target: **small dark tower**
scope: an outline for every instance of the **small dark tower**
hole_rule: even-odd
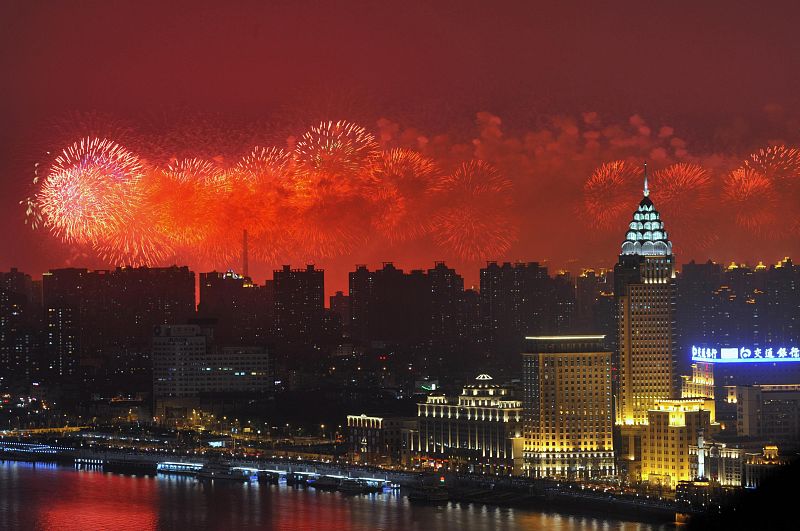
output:
[[[242,277],[249,277],[248,249],[248,233],[246,229],[243,230],[242,247]]]

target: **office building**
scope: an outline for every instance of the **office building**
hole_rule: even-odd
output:
[[[650,198],[645,174],[644,195],[631,221],[622,246],[619,261],[614,270],[615,292],[617,299],[620,379],[616,407],[616,423],[623,425],[639,425],[648,423],[648,413],[659,401],[676,398],[678,390],[676,359],[675,324],[675,290],[672,245],[659,214]]]
[[[213,341],[213,331],[195,324],[183,325],[164,325],[155,327],[152,340],[153,378],[153,393],[156,403],[171,399],[193,398],[210,393],[263,393],[271,390],[272,382],[270,376],[267,350],[262,347],[220,346]]]
[[[732,386],[726,388],[728,402],[736,406],[736,433],[740,436],[764,440],[795,448],[800,445],[800,384]]]

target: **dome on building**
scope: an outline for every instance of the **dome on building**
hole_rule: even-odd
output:
[[[626,255],[664,256],[672,255],[672,245],[659,214],[650,198],[645,163],[645,168],[643,198],[639,204],[628,227],[624,241],[621,247],[621,254]]]

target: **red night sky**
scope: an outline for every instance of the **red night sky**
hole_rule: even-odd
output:
[[[376,153],[403,147],[442,170],[436,198],[429,206],[411,195],[402,199],[426,227],[397,240],[378,235],[382,216],[370,193],[316,211],[316,234],[337,241],[337,227],[346,225],[348,244],[332,250],[257,251],[279,238],[281,225],[271,221],[270,236],[252,242],[251,273],[260,282],[280,263],[312,260],[329,271],[328,288],[346,289],[346,273],[354,264],[392,261],[407,269],[432,266],[434,260],[447,260],[473,284],[484,259],[546,261],[553,269],[610,266],[615,260],[627,221],[640,196],[639,164],[648,160],[653,198],[674,241],[679,260],[773,262],[800,249],[800,153],[800,81],[796,21],[800,19],[798,3],[700,2],[562,2],[236,2],[32,2],[13,0],[2,3],[0,114],[0,269],[15,266],[36,276],[51,267],[112,265],[90,246],[70,243],[44,229],[30,229],[21,201],[36,194],[34,167],[45,177],[56,153],[85,135],[110,138],[154,165],[193,156],[230,169],[256,145],[295,150],[305,131],[323,121],[347,120],[374,136]],[[186,262],[196,270],[239,268],[238,260],[195,252],[188,244],[160,261]],[[499,178],[487,187],[487,175],[462,168],[476,159],[485,162]],[[202,202],[190,200],[172,208],[193,219],[206,210]],[[477,185],[465,192],[453,184],[460,167]],[[226,225],[222,213],[211,225]]]

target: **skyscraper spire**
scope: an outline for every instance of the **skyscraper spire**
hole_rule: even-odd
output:
[[[644,165],[644,186],[643,193],[644,197],[648,197],[649,195],[648,181],[647,170],[647,163],[645,160]]]

